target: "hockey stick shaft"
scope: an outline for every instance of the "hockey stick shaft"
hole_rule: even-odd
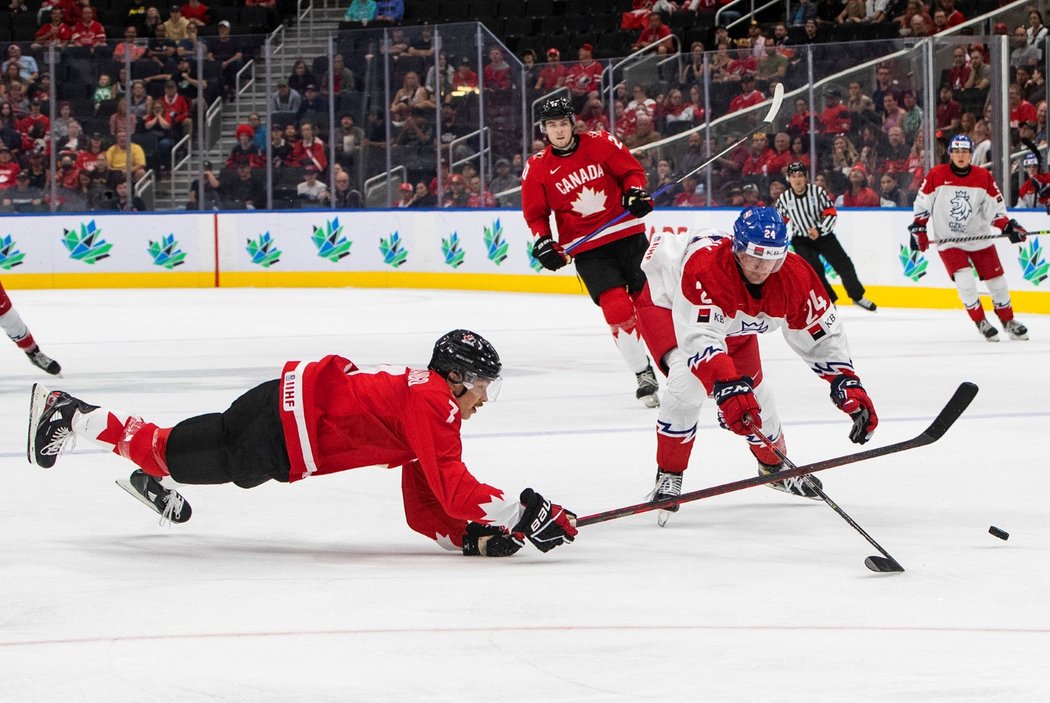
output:
[[[951,243],[974,241],[994,240],[1009,237],[1009,234],[999,234],[995,235],[977,235],[973,236],[943,239],[933,239],[929,240],[930,244]],[[1031,231],[1025,232],[1025,237],[1034,236],[1041,236],[1050,235],[1050,230],[1042,230],[1038,231]]]
[[[897,561],[833,500],[826,493],[820,485],[808,474],[803,476],[803,480],[808,488],[818,495],[822,501],[834,511],[888,560],[885,564],[876,564],[873,570],[880,571],[904,571],[903,567]],[[760,430],[752,426],[750,421],[746,421],[752,433],[790,469],[798,468],[776,444]]]
[[[939,440],[971,403],[978,391],[977,386],[969,381],[960,385],[944,407],[925,431],[916,437],[892,444],[809,464],[767,476],[757,476],[682,494],[675,498],[638,504],[614,509],[578,518],[576,526],[581,527],[636,514],[648,512],[732,492],[876,458],[927,445]]]
[[[673,187],[677,186],[687,178],[707,168],[716,161],[738,147],[758,132],[768,131],[780,110],[784,96],[784,89],[782,84],[778,83],[775,88],[770,107],[763,121],[759,126],[692,170],[655,191],[652,195],[654,199]],[[565,247],[564,252],[569,255],[576,249],[608,228],[624,220],[630,213],[626,210],[616,217],[600,226],[593,231]]]

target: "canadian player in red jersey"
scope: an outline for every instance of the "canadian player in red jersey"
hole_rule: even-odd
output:
[[[572,260],[593,301],[601,308],[617,347],[637,381],[636,397],[650,407],[658,407],[658,384],[642,340],[635,302],[646,281],[639,265],[648,243],[641,218],[653,210],[652,198],[645,189],[647,178],[644,169],[619,140],[606,132],[574,133],[575,114],[567,97],[545,100],[537,116],[550,145],[527,160],[522,176],[522,206],[524,218],[535,239],[532,255],[545,268],[557,271]],[[626,214],[630,214],[585,242],[580,241],[606,223]],[[557,228],[557,241],[552,236],[549,219],[553,211]],[[571,260],[564,249],[576,244]]]
[[[981,304],[971,266],[990,291],[996,315],[1013,340],[1027,340],[1027,328],[1014,317],[1010,294],[1002,266],[991,237],[1005,233],[1013,244],[1024,241],[1026,232],[1016,221],[1008,217],[1002,195],[989,170],[972,164],[973,143],[966,134],[957,134],[949,144],[950,163],[936,165],[930,170],[919,189],[913,207],[913,222],[909,227],[912,250],[926,251],[930,243],[929,232],[933,233],[937,241],[937,250],[969,316],[985,339],[998,342],[998,331],[987,319]]]
[[[772,394],[764,382],[757,335],[781,328],[788,344],[814,372],[830,383],[831,401],[854,420],[849,439],[856,443],[866,443],[878,424],[877,414],[852,365],[841,320],[811,266],[799,255],[788,252],[789,239],[786,226],[775,208],[747,207],[735,221],[732,236],[712,229],[683,234],[655,233],[642,265],[648,280],[643,310],[650,349],[668,378],[657,424],[657,477],[651,499],[658,500],[680,496],[683,476],[691,455],[700,407],[709,395],[716,400],[721,426],[746,437],[762,476],[780,471],[782,461],[752,433],[752,427],[762,430],[783,452],[786,445]],[[801,497],[818,498],[805,479],[795,478],[768,484],[772,487]],[[662,527],[677,507],[659,512],[658,521]],[[811,475],[808,479],[820,487],[820,481]]]
[[[20,349],[25,352],[31,363],[48,373],[54,375],[60,374],[61,370],[60,364],[43,353],[12,303],[1,283],[0,285],[0,327],[15,344]]]
[[[412,529],[466,555],[505,556],[515,553],[527,539],[544,552],[575,539],[575,515],[526,487],[518,500],[505,498],[501,490],[477,481],[461,460],[461,425],[499,392],[501,362],[495,349],[481,336],[466,330],[454,330],[437,341],[427,369],[383,367],[363,370],[344,357],[327,356],[318,361],[286,363],[281,378],[266,382],[240,396],[226,411],[191,418],[165,429],[121,411],[90,405],[63,392],[34,386],[28,440],[28,460],[48,469],[75,436],[91,440],[134,462],[139,467],[122,486],[166,519],[180,524],[190,518],[190,506],[178,492],[162,484],[166,476],[181,484],[233,484],[248,489],[269,481],[293,482],[313,476],[368,466],[402,467],[402,490],[406,520]]]

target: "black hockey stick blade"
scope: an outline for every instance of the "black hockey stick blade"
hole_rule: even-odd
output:
[[[865,566],[872,571],[880,573],[900,573],[906,571],[895,559],[872,555],[866,558],[864,562]]]
[[[686,493],[674,498],[638,504],[614,509],[578,518],[577,528],[627,516],[665,508],[791,478],[809,474],[888,455],[930,444],[940,439],[968,407],[978,392],[978,387],[970,382],[963,382],[935,418],[927,429],[915,437],[896,443],[801,466],[797,468],[762,476],[757,476]]]

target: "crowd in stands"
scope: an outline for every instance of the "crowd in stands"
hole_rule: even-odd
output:
[[[378,31],[383,41],[338,40],[333,57],[303,57],[268,93],[269,123],[258,113],[236,128],[236,143],[218,168],[204,171],[189,193],[186,208],[266,208],[266,169],[273,169],[273,207],[358,207],[364,180],[401,164],[408,174],[387,207],[515,207],[524,160],[546,144],[535,130],[530,147],[522,152],[521,106],[557,90],[571,97],[578,131],[607,129],[638,153],[654,191],[703,162],[709,149],[701,133],[691,133],[665,147],[646,148],[697,127],[707,119],[744,111],[767,100],[777,82],[794,87],[808,83],[808,58],[820,77],[841,71],[842,40],[929,36],[962,23],[985,6],[973,0],[792,1],[787,12],[732,31],[713,22],[722,0],[635,0],[620,19],[625,51],[651,46],[661,58],[681,49],[677,61],[661,63],[657,77],[615,85],[610,103],[600,84],[612,58],[585,35],[570,45],[541,37],[517,50],[524,69],[510,63],[505,46],[447,42],[436,52],[430,25],[406,27],[403,0],[352,0],[340,26]],[[257,54],[261,40],[243,35],[228,7],[191,0],[162,10],[134,0],[46,0],[34,12],[35,30],[7,46],[0,76],[0,145],[0,192],[20,187],[19,171],[30,174],[17,202],[0,198],[0,209],[99,208],[120,200],[117,188],[129,173],[136,180],[149,168],[163,175],[177,141],[195,134],[198,105],[231,96],[237,71]],[[962,39],[939,77],[937,104],[924,111],[922,87],[911,80],[908,66],[885,63],[821,90],[817,106],[798,99],[775,133],[757,135],[713,164],[710,193],[705,172],[663,193],[660,206],[707,206],[773,202],[786,185],[786,165],[815,157],[814,178],[843,206],[909,206],[925,172],[925,112],[935,119],[937,158],[953,135],[964,131],[975,141],[975,163],[991,161],[992,107],[987,95],[993,78],[987,45]],[[1011,146],[1046,142],[1046,89],[1042,53],[1048,31],[1035,8],[1024,25],[995,27],[1011,39],[1009,89]],[[255,27],[272,28],[280,20],[276,0],[246,0],[258,13]],[[47,162],[55,149],[60,202],[50,203],[50,171],[33,170],[34,161]],[[370,67],[375,58],[390,66],[390,104],[376,99],[383,87]],[[476,152],[482,105],[491,153],[483,164]],[[878,55],[877,41],[848,47],[853,54]],[[735,133],[715,137],[714,152],[734,139]],[[49,124],[51,94],[57,99],[55,124]],[[55,64],[48,63],[49,47],[57,49]]]

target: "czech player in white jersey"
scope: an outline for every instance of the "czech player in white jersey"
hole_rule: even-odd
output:
[[[969,316],[986,340],[998,342],[998,331],[987,319],[979,298],[976,281],[971,271],[971,265],[989,289],[996,315],[1012,339],[1023,340],[1028,338],[1027,328],[1015,319],[1008,287],[1002,266],[991,237],[1004,233],[1013,244],[1024,241],[1026,232],[1016,221],[1008,217],[1002,195],[991,173],[986,169],[972,164],[973,143],[968,136],[962,134],[954,136],[949,145],[950,162],[932,167],[920,187],[913,208],[913,222],[909,227],[912,250],[927,251],[931,234],[936,241],[938,253],[957,289],[960,298]]]
[[[678,496],[692,449],[700,408],[708,395],[716,400],[721,426],[745,436],[764,476],[781,470],[780,459],[754,435],[753,428],[764,432],[782,451],[786,446],[772,394],[764,382],[757,335],[782,328],[787,343],[814,372],[830,383],[832,402],[854,419],[849,438],[858,444],[868,441],[879,422],[874,406],[855,372],[838,312],[811,266],[801,256],[788,252],[788,230],[775,208],[747,207],[736,220],[732,236],[710,229],[694,234],[655,233],[643,261],[652,303],[644,311],[649,348],[669,375],[657,425],[657,479],[652,498],[656,500]],[[770,484],[773,488],[805,497],[818,497],[800,478]],[[671,511],[661,511],[658,522],[665,524]]]
[[[622,357],[636,377],[636,397],[650,407],[658,406],[658,384],[642,340],[636,301],[646,282],[639,263],[648,245],[642,217],[653,210],[652,199],[645,190],[647,179],[644,169],[617,138],[603,131],[575,133],[575,114],[568,98],[547,99],[539,111],[540,124],[551,145],[528,160],[522,175],[522,213],[535,239],[533,257],[546,269],[557,270],[571,262],[564,249],[571,246],[576,268],[593,301],[600,307]],[[552,236],[550,217],[553,212],[557,229],[556,238]],[[615,219],[621,218],[592,237],[586,237]]]

